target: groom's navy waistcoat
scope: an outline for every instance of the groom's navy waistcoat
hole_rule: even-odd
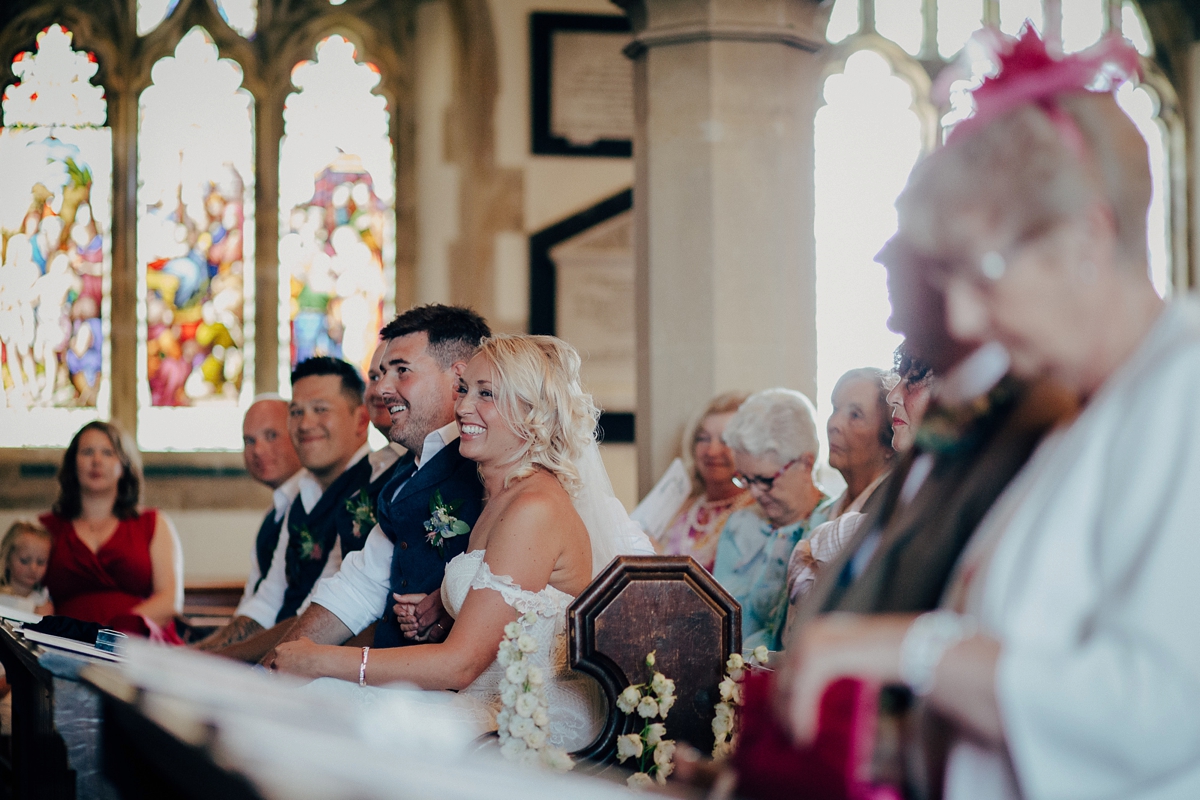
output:
[[[442,554],[427,538],[425,523],[431,516],[431,500],[437,492],[446,505],[459,504],[454,516],[473,528],[483,508],[483,488],[478,476],[476,463],[461,456],[457,439],[440,450],[427,464],[413,473],[410,455],[398,463],[389,485],[385,486],[379,496],[381,530],[394,544],[391,574],[391,592],[397,594],[430,593],[440,590],[447,561],[466,551],[469,533],[445,540]],[[402,636],[397,618],[393,610],[394,600],[389,593],[383,619],[377,624],[374,647],[395,647],[414,643]]]

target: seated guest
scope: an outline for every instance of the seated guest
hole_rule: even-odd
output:
[[[256,610],[255,597],[273,562],[285,558],[288,537],[282,535],[288,510],[298,494],[302,467],[288,432],[288,402],[277,395],[259,395],[247,410],[243,421],[244,465],[253,479],[273,490],[273,506],[266,514],[257,535],[251,557],[251,567],[242,598],[231,622],[194,645],[201,650],[218,650],[230,644],[241,641],[275,624],[269,608]]]
[[[166,515],[140,507],[142,476],[140,453],[116,423],[93,421],[83,426],[68,445],[58,476],[60,491],[52,510],[38,519],[54,538],[44,581],[58,614],[107,626],[115,625],[177,641],[173,621],[182,608],[183,592],[182,550],[173,525]]]
[[[345,505],[369,487],[373,467],[368,458],[369,448],[366,442],[369,416],[364,400],[365,384],[357,369],[341,359],[314,357],[298,364],[292,374],[292,398],[288,407],[288,435],[304,469],[298,473],[297,492],[280,527],[280,540],[273,549],[266,543],[261,549],[273,552],[268,569],[252,595],[241,604],[236,615],[252,619],[261,629],[240,642],[227,644],[220,652],[227,657],[256,662],[286,632],[291,620],[307,608],[311,593],[319,579],[337,573],[344,555],[362,548],[364,537],[357,533]]]
[[[447,565],[441,591],[457,620],[444,643],[373,652],[368,648],[321,646],[303,638],[276,647],[275,668],[303,676],[342,679],[318,684],[313,689],[357,693],[366,683],[374,686],[404,681],[429,689],[459,690],[455,704],[477,711],[480,722],[494,731],[506,665],[496,655],[507,626],[525,625],[521,647],[545,677],[547,742],[568,751],[591,743],[605,719],[605,703],[595,682],[567,667],[566,610],[574,598],[617,556],[627,552],[635,526],[611,491],[595,439],[597,409],[579,384],[580,356],[569,345],[551,336],[496,336],[486,340],[461,374],[456,409],[462,454],[476,463],[486,489],[487,505],[471,532],[457,535],[470,543]]]
[[[307,638],[320,644],[342,644],[378,620],[374,638],[374,647],[392,647],[411,644],[419,638],[444,638],[453,622],[439,605],[428,614],[427,627],[406,638],[393,605],[404,597],[414,604],[428,596],[436,601],[446,562],[467,548],[465,535],[446,539],[440,549],[429,541],[425,524],[430,518],[430,506],[435,497],[456,505],[455,517],[473,527],[482,507],[482,488],[475,463],[459,455],[459,430],[453,414],[459,379],[483,338],[491,334],[484,320],[470,309],[439,305],[411,308],[384,327],[380,335],[386,346],[381,357],[379,391],[391,413],[390,441],[403,445],[409,451],[380,497],[378,524],[368,533],[364,548],[346,558],[338,575],[319,584],[313,602],[281,641]],[[268,667],[275,659],[271,651],[262,660]]]
[[[1195,522],[1200,516],[1200,428],[1194,420],[1200,386],[1200,302],[1188,295],[1164,307],[1148,276],[1146,215],[1152,189],[1144,140],[1110,93],[1086,91],[1103,68],[1137,69],[1137,54],[1113,38],[1105,64],[1095,53],[1055,60],[1030,29],[975,95],[976,116],[958,125],[944,146],[917,166],[899,202],[899,241],[888,257],[905,259],[945,296],[950,333],[964,343],[999,342],[1011,355],[1013,374],[1029,379],[1048,377],[1069,388],[1084,410],[1046,437],[964,550],[939,610],[926,614],[840,615],[805,625],[780,706],[796,738],[811,739],[816,700],[831,678],[844,675],[907,685],[950,732],[946,769],[931,780],[949,798],[1089,797],[1182,798],[1200,795],[1200,733],[1193,712],[1200,680],[1200,641],[1186,632],[1199,609],[1194,577],[1200,554]]]
[[[3,566],[3,573],[0,577],[0,605],[34,614],[47,615],[54,613],[53,604],[43,583],[52,545],[52,535],[41,525],[33,521],[19,520],[11,525],[0,544],[0,562]]]
[[[666,555],[688,555],[711,573],[714,564],[719,536],[730,514],[754,504],[754,499],[747,490],[739,487],[732,480],[736,470],[732,452],[722,439],[725,427],[748,395],[740,392],[731,392],[716,396],[685,429],[682,441],[682,459],[692,481],[693,494],[683,505],[655,544],[659,553]]]
[[[863,512],[848,511],[836,518],[814,528],[810,536],[799,542],[794,550],[789,564],[788,577],[789,602],[792,607],[807,593],[823,567],[834,559],[859,530],[867,517]],[[903,454],[911,448],[929,400],[932,372],[928,366],[913,357],[903,343],[896,351],[896,379],[886,397],[891,410],[892,446],[897,454]]]
[[[891,409],[891,421],[893,430],[892,447],[897,454],[907,453],[912,447],[930,401],[934,374],[930,366],[912,353],[906,343],[902,343],[896,350],[896,382],[885,397]]]
[[[818,444],[812,403],[801,393],[786,389],[768,389],[750,396],[727,424],[723,439],[733,451],[737,472],[733,480],[752,494],[757,505],[732,513],[720,535],[713,576],[742,606],[743,649],[752,649],[760,644],[778,650],[787,606],[786,573],[789,556],[797,543],[813,525],[825,520],[813,511],[827,498],[812,480]]]
[[[42,584],[51,550],[52,538],[48,531],[38,523],[19,519],[11,525],[0,544],[0,562],[3,566],[3,574],[0,578],[0,606],[20,611],[42,615],[53,614],[53,605],[46,590]],[[8,736],[12,734],[11,714],[12,698],[4,670],[0,667],[0,735]]]
[[[846,372],[836,383],[831,396],[833,411],[826,425],[829,447],[829,464],[841,474],[847,485],[845,491],[835,499],[826,511],[827,517],[832,520],[847,512],[860,512],[889,472],[896,454],[892,447],[891,416],[887,400],[888,386],[884,385],[888,374],[876,368],[860,368]]]

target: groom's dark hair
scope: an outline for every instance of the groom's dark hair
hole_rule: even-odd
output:
[[[491,336],[491,331],[483,317],[469,307],[430,304],[411,308],[398,316],[381,330],[380,338],[385,341],[425,331],[429,340],[428,353],[444,369],[448,369],[456,362],[469,360],[478,348],[483,339]]]

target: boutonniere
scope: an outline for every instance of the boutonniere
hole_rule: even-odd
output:
[[[424,523],[424,527],[427,532],[427,540],[437,548],[441,556],[445,559],[444,543],[447,539],[470,533],[470,525],[454,516],[464,501],[459,500],[448,503],[444,501],[439,491],[435,491],[430,501],[430,508],[431,518]]]
[[[371,498],[365,490],[361,489],[345,500],[345,508],[350,515],[352,522],[352,533],[357,538],[361,538],[363,534],[373,529],[377,522]]]
[[[307,526],[301,528],[299,533],[300,553],[302,559],[312,561],[320,560],[323,556],[323,548],[320,542],[317,541]]]

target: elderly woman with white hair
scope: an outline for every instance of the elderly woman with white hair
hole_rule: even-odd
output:
[[[787,607],[786,584],[788,559],[797,542],[822,519],[815,519],[814,511],[827,497],[812,479],[818,445],[813,405],[802,393],[776,387],[749,396],[726,426],[723,438],[732,450],[737,471],[733,481],[751,492],[757,505],[732,513],[721,534],[713,575],[742,605],[743,648],[761,645],[777,650]]]
[[[1014,377],[1052,379],[1079,399],[1083,411],[1049,435],[985,517],[962,555],[939,610],[920,615],[830,615],[803,626],[779,681],[778,705],[798,742],[812,740],[820,697],[832,680],[857,675],[872,684],[904,683],[941,719],[951,744],[944,774],[929,777],[947,798],[1200,798],[1200,638],[1192,633],[1200,607],[1196,576],[1200,568],[1200,427],[1196,414],[1200,383],[1200,303],[1188,296],[1164,306],[1148,278],[1146,216],[1152,190],[1145,143],[1110,93],[1091,91],[1099,78],[1137,69],[1137,54],[1113,37],[1102,51],[1054,59],[1030,30],[975,93],[976,116],[957,126],[945,145],[917,167],[898,203],[900,232],[882,256],[895,280],[920,280],[944,297],[949,334],[968,345],[999,342],[1008,352]]]

